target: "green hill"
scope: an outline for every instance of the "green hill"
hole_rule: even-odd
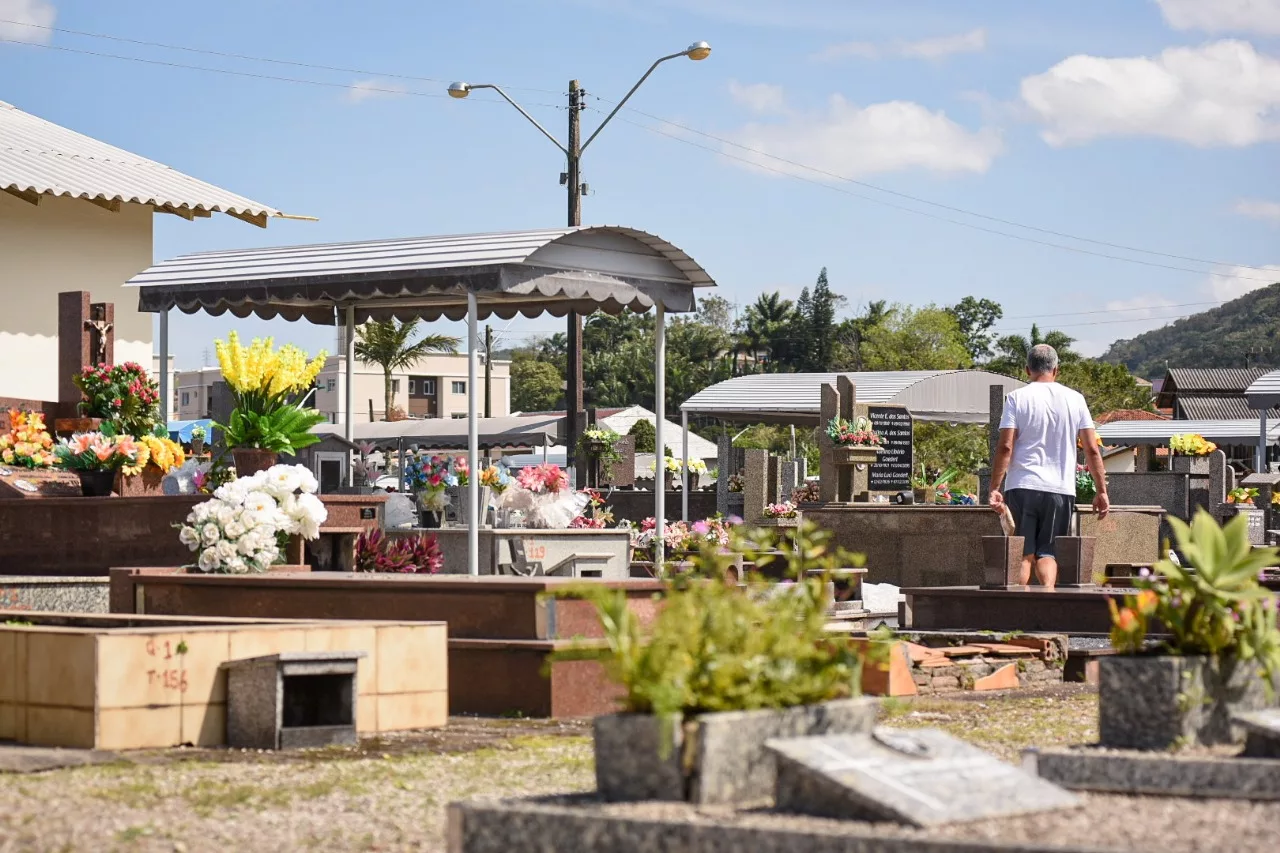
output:
[[[1146,332],[1131,339],[1115,341],[1101,358],[1106,361],[1125,365],[1133,375],[1154,380],[1163,377],[1166,367],[1185,368],[1209,368],[1280,367],[1280,282],[1254,291],[1214,309],[1187,317],[1162,328]]]

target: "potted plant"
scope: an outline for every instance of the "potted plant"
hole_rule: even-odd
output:
[[[354,571],[359,572],[436,574],[443,568],[444,559],[435,534],[389,537],[379,528],[362,532],[357,540],[355,552]]]
[[[1169,446],[1172,457],[1173,470],[1178,473],[1209,474],[1208,456],[1217,450],[1217,445],[1198,434],[1190,433],[1172,434]]]
[[[75,431],[85,433],[99,429],[104,424],[110,424],[117,435],[141,436],[152,433],[159,416],[159,390],[156,383],[137,362],[126,362],[119,365],[100,364],[86,367],[72,379],[82,393],[83,399],[78,408],[84,420],[77,422]]]
[[[833,450],[835,465],[846,465],[868,464],[875,461],[884,443],[883,437],[874,430],[868,418],[860,416],[849,420],[838,417],[832,418],[827,424],[826,433],[835,446]]]
[[[673,483],[673,478],[681,472],[682,468],[681,460],[665,454],[662,458],[662,467],[661,487],[665,490],[671,490]],[[654,474],[655,478],[655,488],[659,488],[656,467],[657,463],[656,459],[649,467],[650,472]]]
[[[852,557],[831,547],[832,534],[807,524],[793,538],[781,541],[768,531],[755,531],[750,541],[736,536],[733,547],[750,559],[768,561],[770,552],[778,552],[794,580],[786,584],[725,582],[732,558],[709,540],[691,557],[693,570],[668,582],[662,605],[646,636],[623,590],[583,584],[569,593],[594,602],[604,631],[604,644],[576,646],[561,657],[598,660],[622,690],[621,713],[595,718],[594,733],[598,793],[606,800],[686,800],[700,804],[733,803],[772,796],[776,771],[764,742],[770,738],[869,731],[876,720],[876,702],[859,698],[863,657],[851,643],[832,638],[825,630],[830,573]]]
[[[371,493],[373,483],[377,480],[378,470],[370,458],[371,454],[376,450],[376,445],[370,442],[358,442],[356,446],[357,455],[352,464],[352,483],[357,493]]]
[[[54,450],[58,463],[78,476],[81,483],[82,494],[87,497],[103,497],[111,495],[118,470],[126,465],[135,463],[139,455],[139,445],[129,436],[119,436],[107,435],[101,432],[78,433],[61,441]]]
[[[1259,583],[1259,573],[1280,555],[1274,548],[1253,548],[1247,538],[1247,521],[1240,516],[1221,527],[1202,509],[1189,526],[1174,517],[1166,519],[1173,529],[1185,567],[1167,557],[1136,581],[1139,592],[1126,596],[1122,607],[1110,602],[1113,626],[1110,639],[1118,654],[1100,659],[1099,712],[1100,741],[1104,746],[1144,749],[1160,749],[1182,745],[1236,742],[1230,718],[1235,711],[1258,709],[1273,701],[1275,686],[1280,685],[1280,630],[1276,625],[1276,597]]]
[[[198,424],[192,427],[191,434],[191,453],[193,457],[198,456],[202,454],[206,437],[206,431],[203,426]]]
[[[437,528],[441,526],[441,515],[449,504],[447,489],[458,482],[448,458],[438,455],[419,454],[405,465],[405,481],[406,489],[415,494],[422,526],[428,528]]]
[[[327,515],[327,509],[316,495],[318,484],[313,474],[301,465],[278,465],[218,486],[211,499],[192,508],[183,525],[178,525],[180,541],[198,556],[189,570],[207,573],[245,574],[280,570],[303,571],[301,548],[293,547],[291,543],[317,539]]]
[[[700,477],[708,473],[708,469],[704,460],[697,458],[692,458],[688,460],[688,481],[687,486],[690,491],[698,490]]]
[[[615,465],[622,461],[622,456],[617,450],[615,445],[620,438],[619,434],[609,429],[591,425],[585,429],[579,438],[577,446],[578,454],[586,461],[592,464],[598,474],[607,476],[607,472]]]
[[[928,476],[926,466],[922,463],[920,467],[920,474],[912,479],[913,494],[915,503],[920,504],[934,504],[939,502],[940,493],[946,491],[946,503],[950,503],[950,493],[948,488],[950,481],[958,475],[958,469],[952,468],[942,472],[935,478],[931,480]]]
[[[47,468],[53,465],[57,458],[54,449],[54,442],[46,427],[42,413],[9,410],[9,431],[0,435],[0,460],[3,464],[32,469]]]
[[[324,414],[299,406],[303,397],[311,388],[326,359],[324,350],[308,364],[305,351],[289,344],[273,352],[273,338],[254,339],[250,347],[240,345],[236,332],[231,332],[226,343],[220,340],[214,342],[223,377],[231,389],[234,406],[226,425],[214,424],[223,433],[239,475],[248,475],[272,467],[280,453],[292,455],[298,450],[317,442],[320,438],[311,432],[312,427],[325,421]]]
[[[790,527],[798,524],[799,511],[796,505],[789,500],[778,503],[768,504],[763,508],[763,517],[765,521],[781,527]]]
[[[808,503],[816,503],[821,501],[820,481],[816,479],[809,479],[792,491],[791,502],[797,505]]]

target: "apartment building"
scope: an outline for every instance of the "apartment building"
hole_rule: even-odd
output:
[[[431,354],[420,359],[408,370],[392,373],[393,404],[409,417],[420,418],[439,417],[465,417],[467,410],[467,362],[465,354]],[[353,372],[355,423],[385,420],[385,375],[380,367],[356,361]],[[345,391],[345,357],[330,356],[318,377],[314,406],[335,423],[339,422]],[[510,415],[510,362],[496,360],[492,363],[489,387],[491,414],[496,417]],[[480,398],[479,409],[484,410],[483,365],[478,370]]]

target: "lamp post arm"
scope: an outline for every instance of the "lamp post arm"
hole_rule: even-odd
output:
[[[493,84],[476,84],[469,87],[471,89],[491,89],[495,91],[521,114],[558,148],[568,157],[569,152],[566,147],[561,143],[522,107],[498,86]]]
[[[629,99],[647,79],[660,64],[669,60],[688,55],[688,51],[681,52],[662,57],[655,61],[645,73],[631,88],[606,117],[581,147],[583,152],[599,134],[614,116],[619,112]]]

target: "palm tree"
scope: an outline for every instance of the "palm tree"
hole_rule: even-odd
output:
[[[1024,370],[1029,352],[1035,346],[1046,343],[1057,351],[1060,363],[1068,363],[1080,360],[1080,355],[1069,348],[1076,340],[1062,331],[1052,330],[1042,335],[1037,324],[1033,324],[1029,337],[1017,335],[1007,335],[997,340],[996,344],[997,356],[986,365],[988,370],[1012,376],[1018,376]]]
[[[406,369],[422,357],[430,353],[455,352],[459,343],[459,338],[445,335],[425,335],[414,342],[419,320],[401,322],[393,318],[385,321],[371,321],[358,328],[354,350],[357,359],[364,364],[376,364],[382,366],[384,373],[385,399],[384,419],[388,417],[394,406],[392,371]]]
[[[781,297],[780,292],[775,292],[760,295],[755,302],[744,311],[743,328],[740,338],[742,348],[749,352],[753,360],[758,361],[761,350],[769,357],[773,356],[791,319],[793,311],[793,303]]]

